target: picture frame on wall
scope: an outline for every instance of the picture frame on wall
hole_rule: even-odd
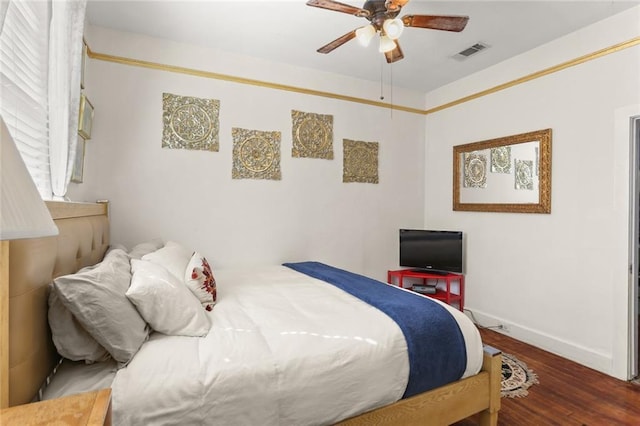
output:
[[[85,70],[87,61],[88,51],[88,46],[84,40],[84,38],[82,43],[81,64],[81,79],[80,83],[81,89],[85,89]]]
[[[85,138],[79,137],[77,142],[76,155],[72,172],[71,182],[78,183],[82,183],[83,181],[84,164],[85,148]]]
[[[87,140],[91,139],[92,126],[94,111],[94,107],[83,92],[80,99],[79,119],[78,126],[78,133],[83,139]]]

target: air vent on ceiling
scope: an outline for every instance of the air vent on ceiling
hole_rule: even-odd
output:
[[[489,47],[489,46],[483,43],[479,42],[459,52],[454,56],[458,58],[459,59],[464,59],[469,57]]]

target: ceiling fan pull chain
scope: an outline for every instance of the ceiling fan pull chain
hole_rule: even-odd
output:
[[[390,65],[389,63],[390,75],[390,104],[391,106],[390,111],[390,115],[392,119],[393,117],[393,69],[393,63],[391,63]]]
[[[382,60],[380,60],[380,100],[384,100],[383,89],[383,65],[384,67]]]

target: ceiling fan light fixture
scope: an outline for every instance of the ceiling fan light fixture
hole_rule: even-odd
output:
[[[376,31],[373,25],[367,25],[356,30],[356,37],[359,43],[364,46],[368,46],[371,40],[376,33]]]
[[[398,18],[393,19],[389,19],[385,20],[383,24],[383,28],[385,33],[390,39],[394,40],[399,38],[402,33],[404,29],[404,24],[402,20]]]
[[[394,40],[385,35],[380,36],[379,52],[384,53],[390,52],[396,48],[396,44]]]

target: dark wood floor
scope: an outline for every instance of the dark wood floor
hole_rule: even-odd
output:
[[[540,383],[529,388],[529,396],[522,398],[502,398],[498,425],[511,426],[538,425],[640,425],[640,386],[616,379],[596,371],[490,330],[482,329],[481,334],[485,343],[515,356],[526,363],[538,376]],[[474,421],[466,420],[455,424],[458,426],[474,426]]]

